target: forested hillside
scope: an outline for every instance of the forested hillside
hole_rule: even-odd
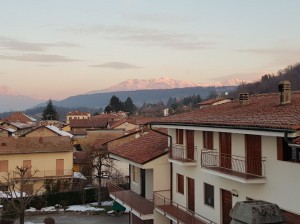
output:
[[[278,83],[283,80],[287,80],[291,82],[292,89],[293,91],[298,90],[300,90],[300,64],[295,64],[297,65],[289,66],[283,70],[279,70],[277,74],[266,74],[262,76],[260,81],[252,83],[244,84],[239,85],[236,90],[236,91],[231,93],[230,96],[234,98],[238,96],[239,93],[243,92],[247,92],[251,94],[267,93],[272,92],[277,92],[278,90]]]

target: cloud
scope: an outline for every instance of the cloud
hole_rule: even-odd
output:
[[[37,43],[33,42],[19,41],[15,39],[3,36],[0,36],[0,48],[9,49],[7,50],[24,51],[43,52],[47,50],[48,48],[59,47],[78,47],[80,46],[75,44],[63,42],[49,43]]]
[[[95,26],[68,27],[62,28],[60,30],[73,33],[80,34],[99,34],[103,37],[120,40],[134,44],[140,44],[149,46],[154,47],[152,46],[166,47],[175,49],[190,50],[209,49],[215,46],[217,44],[210,40],[201,40],[200,41],[201,37],[191,34],[184,34],[174,33],[157,29],[132,26],[109,26],[99,25]]]
[[[107,68],[114,69],[137,69],[142,68],[128,63],[120,62],[108,62],[106,63],[105,63],[97,65],[90,65],[93,67]]]
[[[44,54],[24,54],[22,55],[9,55],[11,56],[5,55],[0,55],[0,60],[8,60],[17,61],[34,62],[66,62],[81,61],[76,59],[71,59],[60,55]]]

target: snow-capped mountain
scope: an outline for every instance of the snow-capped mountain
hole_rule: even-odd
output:
[[[161,78],[153,79],[130,79],[117,84],[105,89],[100,90],[96,90],[89,92],[89,94],[98,93],[112,92],[119,91],[130,91],[137,90],[158,89],[171,89],[178,88],[193,87],[197,87],[202,86],[200,87],[215,86],[235,86],[241,83],[241,80],[235,79],[229,80],[223,81],[225,82],[209,83],[205,84],[188,81],[177,80],[167,77],[159,77]]]

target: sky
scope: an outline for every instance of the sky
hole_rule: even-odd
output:
[[[250,81],[259,79],[262,75],[272,73],[276,74],[278,70],[299,62],[300,50],[300,31],[299,27],[300,17],[300,0],[294,0],[152,0],[25,0],[0,0],[0,87],[7,89],[11,92],[42,99],[63,99],[69,96],[106,88],[129,79],[152,79],[166,76],[171,78],[201,83],[211,83],[236,78]]]

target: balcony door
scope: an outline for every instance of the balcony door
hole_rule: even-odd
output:
[[[187,188],[188,192],[187,191],[188,203],[188,208],[189,210],[194,212],[195,210],[195,183],[194,179],[190,178],[187,178],[187,182],[188,186]]]
[[[223,189],[221,189],[222,205],[222,223],[225,224],[230,224],[231,220],[231,216],[230,218],[229,214],[232,207],[232,196],[231,192]]]
[[[246,171],[248,174],[252,174],[260,176],[262,175],[262,166],[261,159],[262,155],[261,148],[261,136],[255,135],[245,135],[246,153]]]
[[[220,132],[219,134],[219,138],[220,156],[220,165],[222,168],[231,169],[232,164],[231,163],[231,133],[224,133]]]
[[[23,160],[23,168],[27,170],[26,171],[24,177],[27,178],[31,176],[31,160]]]
[[[187,155],[187,159],[192,160],[196,159],[193,157],[195,157],[194,152],[195,151],[194,148],[195,148],[194,145],[194,131],[192,130],[186,130],[186,139]]]
[[[63,176],[64,174],[64,159],[56,159],[56,176]]]

